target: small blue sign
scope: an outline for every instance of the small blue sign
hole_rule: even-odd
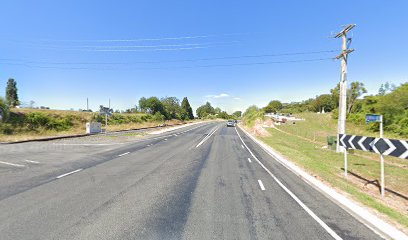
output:
[[[373,114],[366,114],[366,124],[373,122],[381,122],[381,115]]]

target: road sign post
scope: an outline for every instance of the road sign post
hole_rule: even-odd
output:
[[[384,197],[385,191],[385,181],[384,164],[384,158],[382,152],[380,155],[380,159],[381,171],[380,169],[381,175],[381,193],[382,197]],[[380,122],[380,137],[382,140],[383,136],[383,117],[384,116],[380,115],[379,124]]]
[[[345,146],[343,146],[344,150],[344,176],[347,177],[348,171],[348,160],[347,156],[348,158],[347,153],[348,155],[347,151],[347,147]]]
[[[373,122],[377,122],[379,123],[380,139],[383,139],[383,117],[382,115],[374,114],[367,114],[366,117],[366,124]],[[381,196],[384,197],[385,193],[385,179],[384,174],[385,176],[384,169],[384,157],[382,152],[380,152],[380,185]]]

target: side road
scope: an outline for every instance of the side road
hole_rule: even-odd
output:
[[[245,134],[255,142],[264,150],[281,164],[288,169],[300,177],[304,181],[323,194],[344,209],[363,223],[377,233],[386,238],[397,239],[408,239],[408,236],[393,226],[387,223],[373,214],[363,207],[358,204],[317,179],[300,168],[284,157],[267,144],[261,141],[252,135],[242,127],[238,126]]]

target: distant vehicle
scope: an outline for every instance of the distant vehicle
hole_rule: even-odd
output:
[[[235,127],[235,121],[233,120],[228,120],[227,123],[227,127]]]

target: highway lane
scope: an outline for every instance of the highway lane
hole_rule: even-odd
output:
[[[164,134],[147,141],[112,147],[105,151],[79,159],[63,161],[62,165],[52,171],[43,171],[50,177],[48,181],[37,184],[18,184],[25,181],[34,181],[39,179],[24,178],[22,173],[31,169],[17,170],[13,173],[23,180],[10,183],[0,202],[0,239],[335,239],[378,239],[378,236],[339,207],[313,189],[274,160],[241,132],[233,128],[227,128],[224,123],[211,123],[194,127],[189,127],[190,131],[180,134],[183,129],[177,131],[177,135]],[[308,213],[258,162],[259,161],[309,209]],[[310,213],[314,213],[327,228],[313,218]],[[42,152],[43,157],[47,157],[47,152]],[[80,155],[83,150],[75,153]],[[15,185],[18,191],[13,191]]]

